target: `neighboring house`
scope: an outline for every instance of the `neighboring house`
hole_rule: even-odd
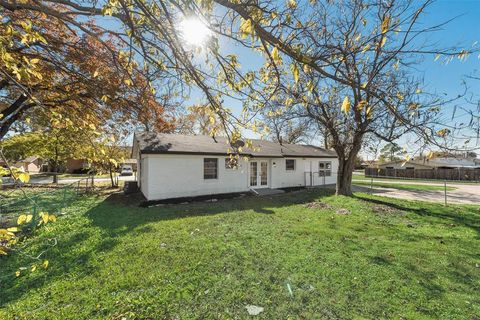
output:
[[[397,161],[388,162],[386,163],[378,164],[378,168],[383,169],[431,169],[434,167],[422,160],[415,160],[407,161],[403,160],[399,160]]]
[[[439,157],[439,158],[419,160],[414,160],[406,161],[402,160],[379,164],[377,168],[384,169],[426,169],[441,168],[445,169],[452,168],[450,169],[461,168],[480,168],[480,163],[476,161],[477,159],[460,158],[446,157]]]
[[[270,188],[280,188],[304,186],[311,186],[336,183],[338,160],[334,151],[306,145],[281,144],[267,141],[253,140],[253,150],[244,147],[240,153],[240,157],[236,165],[232,165],[228,152],[230,147],[225,138],[214,138],[207,136],[192,136],[172,134],[135,133],[132,152],[138,163],[138,183],[141,191],[147,200],[156,200],[228,193],[245,192],[251,189]]]
[[[65,161],[65,163],[64,167],[62,171],[66,173],[83,173],[80,171],[86,170],[89,166],[88,161],[85,159],[78,159],[70,158]]]
[[[15,163],[15,166],[22,169],[26,172],[33,173],[39,173],[41,170],[44,163],[42,159],[37,156],[31,156],[26,158]]]

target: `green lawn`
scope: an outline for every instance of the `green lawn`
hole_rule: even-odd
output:
[[[414,190],[435,191],[439,190],[444,192],[445,186],[429,185],[421,185],[409,184],[393,183],[375,182],[372,184],[367,181],[353,181],[351,185],[356,185],[370,187],[370,186],[377,187],[390,188],[402,190]],[[454,187],[446,186],[447,191],[452,191],[457,189]]]
[[[47,251],[46,258],[51,262],[48,270],[29,271],[17,278],[13,275],[20,266],[29,266],[26,256],[16,255],[0,258],[0,319],[239,319],[250,318],[245,307],[253,304],[265,309],[256,319],[353,319],[393,318],[400,319],[476,319],[480,316],[480,207],[454,206],[397,200],[358,194],[354,197],[334,197],[316,189],[265,198],[250,197],[216,202],[158,206],[146,209],[121,204],[132,202],[118,197],[92,196],[81,199],[55,223],[47,226],[33,239],[36,244],[26,243],[30,253],[37,253],[48,245],[55,236],[59,244]]]

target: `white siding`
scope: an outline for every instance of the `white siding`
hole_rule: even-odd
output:
[[[245,192],[249,190],[249,162],[241,159],[236,170],[225,169],[225,156],[157,154],[142,154],[140,163],[139,172],[141,189],[147,200],[155,200],[225,193]],[[309,171],[311,165],[314,185],[323,185],[323,177],[318,177],[318,161],[332,161],[331,177],[325,177],[325,184],[335,184],[338,168],[338,160],[333,158],[254,158],[250,160],[268,160],[269,188],[277,188],[301,186],[305,186],[305,179],[310,177]],[[218,179],[204,179],[203,158],[218,158]],[[289,171],[285,169],[285,159],[295,159],[295,171]]]
[[[310,185],[310,173],[312,171],[313,185],[324,185],[323,177],[318,176],[319,161],[331,161],[332,163],[331,176],[325,178],[325,184],[335,184],[338,170],[338,159],[334,158],[279,158],[271,160],[272,165],[271,184],[270,188],[277,188],[301,186],[305,186],[305,184]],[[286,159],[295,159],[295,171],[286,171]]]
[[[248,191],[247,172],[247,164],[241,159],[238,169],[233,170],[225,168],[225,156],[183,155],[169,155],[149,154],[143,156],[147,158],[148,175],[147,186],[148,192],[144,191],[145,183],[142,183],[142,191],[148,200],[152,200],[194,196],[225,193],[231,193]],[[203,158],[218,158],[218,179],[204,179]],[[142,174],[146,174],[145,169]]]
[[[151,199],[149,197],[149,186],[148,181],[152,179],[149,176],[149,169],[148,164],[149,166],[148,156],[144,155],[140,155],[138,160],[136,161],[139,165],[137,169],[137,179],[139,182],[139,186],[142,192],[147,199]]]

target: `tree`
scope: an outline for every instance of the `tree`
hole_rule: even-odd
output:
[[[74,113],[87,121],[99,120],[105,123],[114,116],[118,120],[135,125],[145,123],[141,120],[147,117],[152,125],[167,131],[173,119],[166,115],[155,94],[155,89],[148,79],[148,75],[144,74],[123,52],[119,42],[113,36],[108,36],[101,40],[87,35],[91,32],[101,32],[92,21],[80,23],[76,29],[72,29],[60,19],[48,14],[27,10],[5,12],[4,21],[0,27],[1,31],[0,88],[3,97],[0,101],[0,138],[4,137],[14,124],[19,121],[37,117],[39,109],[64,109],[66,113]],[[88,118],[82,116],[88,114]]]
[[[409,1],[365,1],[337,2],[321,1],[299,4],[292,0],[280,8],[271,2],[259,6],[219,1],[233,11],[242,22],[239,33],[248,33],[250,45],[255,46],[258,38],[271,45],[267,53],[270,58],[264,67],[269,76],[270,86],[281,92],[285,91],[289,97],[281,102],[295,110],[304,110],[303,116],[308,116],[326,130],[328,139],[339,158],[337,194],[350,195],[352,175],[356,158],[366,137],[371,135],[388,142],[394,141],[404,134],[415,134],[427,142],[438,143],[436,138],[448,135],[448,129],[438,129],[438,116],[442,105],[446,103],[433,95],[423,92],[421,81],[413,77],[412,68],[423,55],[455,56],[463,60],[467,53],[454,48],[443,49],[418,43],[415,39],[421,35],[438,30],[443,24],[423,29],[418,23],[419,18],[432,1],[427,1],[419,4]],[[267,23],[263,18],[273,14],[275,23]]]
[[[383,163],[384,162],[391,162],[400,160],[404,158],[407,152],[401,147],[396,143],[392,142],[385,145],[380,151],[379,161]]]
[[[48,0],[34,4],[0,2],[8,11],[29,10],[49,14],[68,24],[79,27],[79,20],[72,19],[77,15],[110,15],[125,27],[125,35],[103,27],[102,31],[116,35],[131,48],[130,59],[140,55],[147,67],[169,71],[165,75],[187,86],[194,84],[203,92],[209,109],[213,112],[232,142],[241,136],[238,126],[243,126],[256,132],[258,124],[251,118],[277,97],[279,92],[287,92],[288,101],[282,101],[287,107],[302,105],[306,115],[324,129],[324,141],[337,152],[339,159],[337,194],[351,195],[351,180],[355,159],[367,135],[375,135],[388,143],[407,133],[420,135],[426,142],[437,144],[453,131],[435,122],[444,102],[421,90],[421,81],[412,76],[412,71],[419,58],[429,55],[436,58],[454,58],[465,59],[471,52],[454,48],[437,48],[432,44],[416,41],[420,36],[440,30],[444,24],[424,28],[417,22],[432,2],[368,0],[334,2],[330,1],[265,1],[258,3],[221,0],[194,2],[153,1],[147,4],[140,0],[97,2],[87,5],[75,0],[62,0],[63,15],[53,6],[57,0]],[[183,40],[178,23],[188,15],[196,16],[218,36],[223,36],[262,53],[265,57],[265,64],[257,70],[242,71],[237,56],[223,53],[219,48],[219,43],[214,37],[203,47],[189,47]],[[244,99],[242,116],[237,116],[224,106],[224,97]]]

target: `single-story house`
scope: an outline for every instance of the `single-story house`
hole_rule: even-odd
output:
[[[378,168],[383,169],[399,169],[397,170],[406,169],[431,169],[434,167],[426,163],[422,160],[412,160],[408,161],[402,160],[397,160],[399,161],[385,162],[387,163],[378,164]]]
[[[477,164],[474,160],[453,158],[433,158],[435,159],[412,160],[406,161],[402,160],[384,163],[378,165],[378,168],[383,169],[430,169],[439,168],[446,169],[469,168],[479,168],[480,164]]]
[[[217,194],[244,192],[254,189],[267,188],[282,188],[304,186],[331,185],[336,183],[338,160],[336,152],[309,145],[280,144],[275,142],[257,140],[253,140],[253,149],[244,148],[240,152],[240,156],[237,161],[232,161],[228,152],[230,147],[226,138],[220,137],[215,138],[201,135],[158,134],[149,132],[135,133],[132,150],[132,157],[137,159],[138,169],[137,178],[140,189],[147,200],[157,200]]]
[[[39,173],[41,170],[44,163],[42,159],[37,156],[31,156],[26,158],[15,163],[14,167],[15,166],[19,168],[24,170],[25,172],[34,173]]]

